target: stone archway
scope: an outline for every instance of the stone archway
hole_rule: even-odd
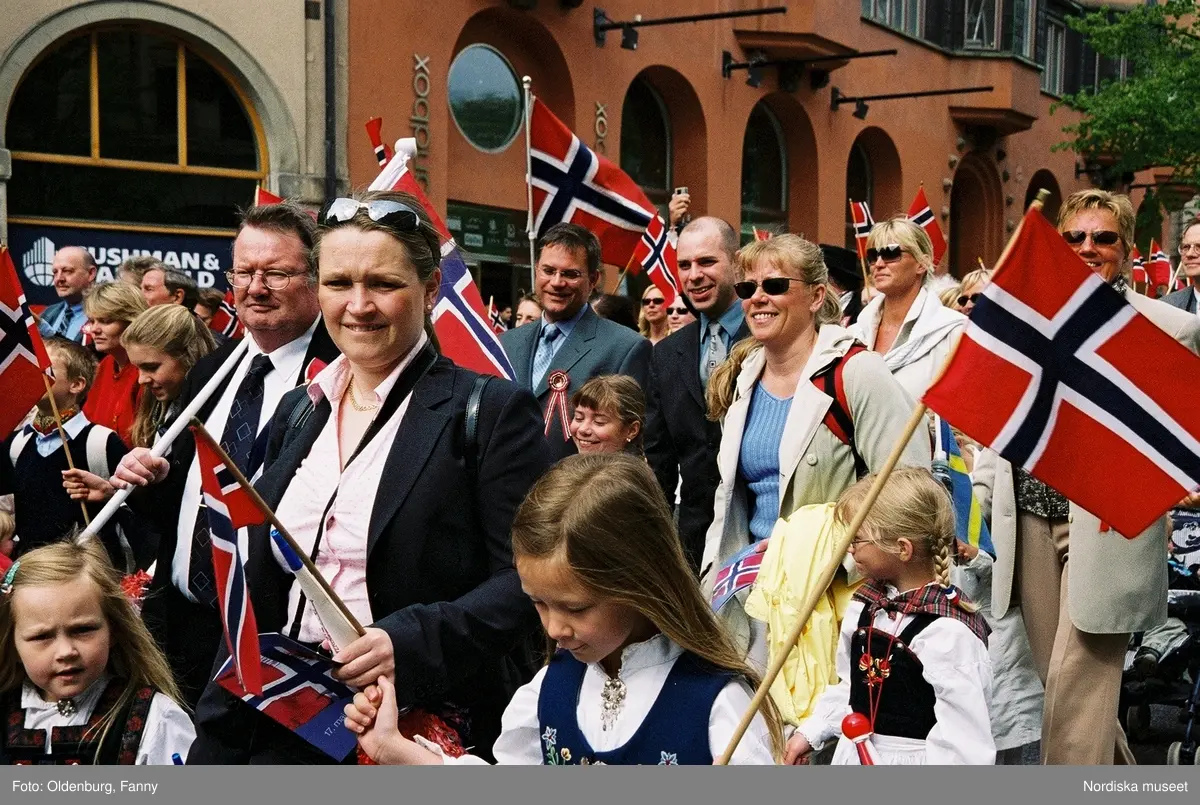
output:
[[[972,152],[965,156],[959,164],[955,173],[950,199],[949,270],[955,277],[961,277],[975,267],[979,258],[987,265],[992,265],[999,256],[1003,248],[1005,235],[1003,222],[1004,214],[1003,190],[1000,177],[995,166],[986,153]]]
[[[788,229],[792,232],[804,235],[811,239],[818,239],[819,205],[812,202],[819,197],[817,188],[818,158],[817,142],[811,122],[805,110],[792,95],[782,92],[774,92],[764,97],[760,103],[765,104],[774,115],[782,131],[786,154],[787,176],[786,192]]]
[[[637,77],[646,81],[657,91],[666,111],[669,120],[673,185],[688,187],[692,209],[708,210],[707,131],[703,108],[698,96],[688,79],[672,68],[662,65],[653,65],[642,70]]]

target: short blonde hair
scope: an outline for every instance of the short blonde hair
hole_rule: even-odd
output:
[[[956,310],[958,309],[958,299],[962,292],[963,286],[957,284],[940,292],[938,296],[941,304],[945,307]]]
[[[984,268],[980,268],[967,273],[962,279],[960,285],[961,290],[963,291],[972,286],[978,284],[983,284],[985,285],[991,281],[992,274],[991,270]]]
[[[876,223],[868,235],[867,244],[868,248],[877,248],[891,244],[897,244],[912,255],[925,270],[925,274],[922,280],[923,284],[932,282],[934,271],[933,246],[929,236],[923,228],[906,217],[897,216],[887,220]]]
[[[1117,222],[1118,232],[1125,249],[1127,258],[1131,246],[1134,242],[1136,217],[1132,202],[1128,196],[1099,189],[1087,189],[1072,194],[1061,205],[1058,216],[1058,229],[1061,233],[1066,230],[1067,225],[1075,216],[1084,211],[1094,209],[1105,210],[1112,213]]]
[[[84,312],[90,318],[130,323],[141,313],[147,310],[147,304],[139,289],[126,282],[110,282],[92,286],[84,295]]]

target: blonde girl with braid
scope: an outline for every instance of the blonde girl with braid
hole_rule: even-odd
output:
[[[837,736],[833,764],[857,764],[860,758],[852,742],[842,735],[843,718],[856,712],[870,722],[876,765],[991,765],[996,756],[989,713],[992,672],[987,646],[988,626],[949,578],[955,550],[955,520],[950,497],[928,470],[902,467],[889,477],[850,546],[850,556],[866,581],[855,593],[841,625],[836,663],[839,684],[827,688],[789,741],[784,762],[803,765],[811,752]],[[847,489],[838,500],[834,517],[841,528],[849,527],[875,478],[869,475]]]

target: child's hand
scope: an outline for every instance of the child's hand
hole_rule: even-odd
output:
[[[977,556],[979,551],[978,547],[969,544],[960,540],[956,540],[957,549],[957,553],[961,563],[966,564],[974,560]]]
[[[115,493],[114,487],[105,479],[81,469],[73,469],[62,472],[63,480],[63,486],[72,500],[81,500],[91,503],[99,503],[105,501]]]
[[[812,747],[807,738],[797,731],[788,741],[785,749],[784,762],[785,765],[807,765],[809,761],[809,757],[812,751]]]
[[[345,707],[346,727],[357,735],[359,744],[371,759],[381,764],[400,765],[440,765],[443,761],[438,755],[421,747],[401,734],[398,728],[399,719],[394,686],[385,676],[379,676],[377,683],[356,695],[352,703]]]

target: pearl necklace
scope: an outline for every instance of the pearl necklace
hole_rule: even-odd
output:
[[[354,392],[354,378],[351,374],[351,378],[347,385],[347,394],[352,407],[357,411],[362,412],[366,412],[373,411],[379,408],[379,403],[376,402],[364,405],[358,401]]]

